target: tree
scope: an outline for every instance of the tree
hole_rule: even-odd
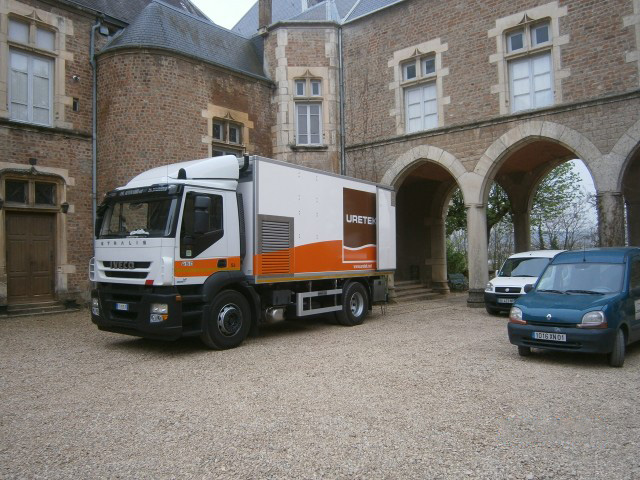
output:
[[[592,245],[594,240],[594,221],[584,210],[591,208],[593,202],[589,195],[581,189],[579,176],[569,161],[552,170],[540,183],[534,195],[531,217],[532,235],[532,244],[534,248],[570,249],[579,245]],[[510,203],[505,191],[495,182],[490,189],[487,207],[487,237],[489,249],[489,256],[496,269],[513,251],[513,228]],[[466,231],[466,211],[461,193],[458,189],[452,197],[446,220],[446,230],[448,238]],[[462,252],[461,246],[466,245],[466,241],[453,243],[449,242],[447,246],[457,252]]]

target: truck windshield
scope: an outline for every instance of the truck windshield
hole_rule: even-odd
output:
[[[99,238],[148,237],[162,237],[171,236],[174,225],[174,220],[177,210],[178,198],[163,196],[162,197],[128,198],[114,200],[106,204]]]
[[[524,258],[511,258],[506,260],[498,275],[500,277],[538,277],[550,261],[550,258],[540,258],[526,257]]]
[[[622,291],[624,268],[624,264],[590,263],[582,262],[573,264],[562,264],[550,265],[541,277],[537,286],[537,291],[554,291],[558,293],[581,294],[599,294],[616,293]]]

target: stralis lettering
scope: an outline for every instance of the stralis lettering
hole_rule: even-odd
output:
[[[100,240],[100,246],[136,246],[143,245],[143,246],[147,245],[146,240],[132,240],[129,239],[125,240]]]
[[[375,217],[363,216],[360,215],[346,214],[346,222],[349,223],[375,225],[376,221]]]

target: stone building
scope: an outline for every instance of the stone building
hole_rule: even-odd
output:
[[[224,153],[253,153],[393,185],[396,191],[398,239],[398,280],[415,276],[432,288],[447,291],[444,217],[453,191],[460,187],[468,211],[470,306],[479,302],[488,276],[485,204],[491,184],[498,181],[511,198],[517,251],[529,250],[531,202],[536,186],[553,167],[577,157],[583,161],[592,175],[597,193],[600,244],[640,244],[640,0],[516,0],[479,0],[472,5],[462,0],[260,0],[230,32],[211,23],[189,2],[81,0],[0,0],[0,198],[0,306],[42,299],[81,299],[87,290],[86,268],[91,252],[92,199],[151,166]],[[92,109],[90,45],[96,46],[96,109]],[[92,139],[96,148],[96,170],[92,170]],[[96,116],[96,135],[92,133],[92,115]],[[33,252],[24,259],[15,252]]]

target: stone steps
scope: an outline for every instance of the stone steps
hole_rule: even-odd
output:
[[[395,301],[398,303],[404,303],[428,300],[436,298],[440,296],[440,294],[426,287],[418,281],[400,281],[395,283]]]
[[[78,307],[67,308],[61,303],[54,301],[50,301],[46,302],[42,302],[25,304],[13,305],[8,306],[6,312],[1,316],[6,317],[20,317],[38,315],[42,315],[55,314],[70,311],[78,311]]]

